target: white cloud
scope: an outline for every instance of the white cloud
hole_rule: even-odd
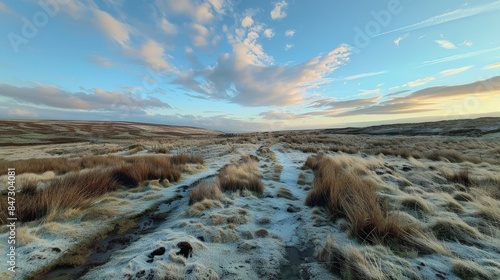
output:
[[[470,47],[473,45],[473,42],[469,40],[466,40],[459,45],[463,46]]]
[[[343,80],[347,81],[354,80],[366,77],[378,75],[386,73],[388,71],[380,71],[378,72],[373,72],[365,73],[354,75],[349,76],[342,79]]]
[[[97,9],[93,9],[94,15],[97,21],[97,25],[110,37],[120,44],[120,45],[125,46],[129,43],[130,37],[131,27],[126,24],[121,22],[117,20],[109,14],[103,11]]]
[[[441,71],[439,74],[443,76],[450,76],[458,74],[468,70],[474,67],[472,66],[474,65],[468,65],[470,66],[466,66],[458,68],[449,69]]]
[[[272,19],[274,20],[281,19],[287,16],[287,14],[284,10],[288,5],[288,3],[287,2],[283,0],[274,4],[274,8],[273,9],[270,13]]]
[[[325,55],[320,55],[302,63],[290,66],[286,65],[273,65],[261,59],[266,55],[254,40],[249,46],[243,42],[233,41],[234,55],[226,54],[220,56],[216,65],[207,67],[202,71],[187,73],[182,77],[177,78],[174,82],[197,92],[200,98],[206,98],[224,100],[245,106],[286,106],[300,104],[306,101],[305,94],[311,89],[328,82],[325,77],[333,72],[348,61],[351,53],[351,47],[347,45],[341,45]],[[250,38],[256,39],[256,35],[249,35],[244,41]],[[255,53],[255,48],[262,53]]]
[[[473,57],[500,50],[500,47],[495,47],[497,48],[493,48],[475,51],[461,54],[454,55],[438,59],[427,61],[422,62],[420,66],[418,67],[421,67],[440,63],[452,61],[459,60],[466,58]]]
[[[436,77],[430,76],[420,79],[417,79],[413,81],[411,81],[404,85],[404,86],[415,87],[419,86],[424,85],[436,79],[434,78]]]
[[[449,12],[434,16],[419,22],[406,26],[398,28],[386,32],[382,32],[374,37],[379,36],[396,32],[408,32],[428,27],[437,25],[456,20],[477,15],[493,11],[500,10],[500,0],[495,2],[475,7],[468,7],[462,8]]]
[[[458,48],[451,42],[446,40],[435,40],[436,43],[441,47],[447,49],[454,49]]]
[[[249,16],[247,16],[242,19],[241,24],[244,28],[250,27],[254,22],[254,20]]]
[[[272,38],[274,36],[274,32],[273,30],[268,28],[269,29],[265,29],[264,34],[264,36],[268,38]]]
[[[377,89],[367,90],[360,90],[360,93],[357,95],[360,96],[375,94],[379,94],[381,93],[381,89],[379,88],[375,88]]]
[[[161,21],[160,26],[161,28],[165,33],[170,35],[175,34],[177,33],[177,29],[175,25],[176,24],[174,24],[170,22],[165,18],[164,17]]]
[[[287,51],[293,47],[295,45],[291,44],[286,44],[285,47],[285,51]]]
[[[394,40],[394,44],[397,46],[399,46],[400,42],[405,39],[405,38],[409,36],[409,33],[404,34],[406,35],[400,36]]]
[[[500,62],[496,63],[494,63],[486,66],[482,68],[487,70],[491,69],[498,68],[500,67]]]
[[[156,71],[160,71],[164,70],[171,71],[174,69],[173,66],[169,65],[165,58],[164,49],[159,43],[155,41],[150,39],[140,47],[139,56],[146,62],[149,67]]]
[[[194,46],[199,47],[203,47],[208,45],[208,41],[209,31],[204,25],[194,23],[190,26],[193,31],[193,32],[190,37],[191,40]]]
[[[288,30],[285,32],[285,36],[288,37],[293,37],[295,34],[295,30],[290,30],[292,29]]]

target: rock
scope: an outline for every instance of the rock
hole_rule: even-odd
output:
[[[54,248],[51,248],[53,252],[60,253],[61,251],[61,249],[56,247],[52,247]]]
[[[177,247],[181,250],[175,254],[177,255],[181,255],[185,257],[185,258],[192,257],[193,248],[192,247],[190,243],[184,241],[177,244]]]
[[[205,242],[205,238],[202,236],[198,236],[197,239],[203,242]]]
[[[150,258],[154,258],[154,256],[158,256],[162,255],[166,252],[166,248],[165,247],[161,247],[157,249],[156,249],[151,253],[149,255]]]

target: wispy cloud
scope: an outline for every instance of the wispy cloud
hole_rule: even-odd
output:
[[[293,37],[295,34],[295,30],[289,29],[291,30],[287,30],[285,33],[285,36],[288,37]]]
[[[402,36],[400,36],[394,40],[394,44],[399,47],[399,45],[401,42],[403,40],[409,36],[409,33],[407,33]]]
[[[466,58],[468,58],[476,56],[481,55],[495,51],[500,50],[500,47],[495,47],[497,48],[493,48],[475,51],[461,54],[454,55],[442,58],[426,61],[422,62],[420,66],[418,67],[421,67],[440,63],[458,60]]]
[[[373,76],[383,74],[388,72],[386,71],[379,71],[377,72],[371,72],[354,75],[349,76],[342,79],[342,80],[349,81],[359,79],[361,78]]]
[[[104,57],[96,55],[92,55],[91,57],[90,55],[89,62],[90,62],[99,66],[109,68],[115,66],[115,64],[111,59]]]
[[[424,85],[436,79],[435,78],[434,76],[427,76],[427,77],[408,82],[403,86],[415,87]]]
[[[489,70],[490,69],[499,68],[500,66],[500,62],[491,64],[488,65],[483,67],[483,69]]]
[[[451,42],[447,40],[435,40],[436,43],[441,47],[447,49],[456,49],[457,47]]]
[[[360,90],[360,93],[356,95],[361,96],[375,94],[379,94],[381,93],[381,89],[379,88],[375,88],[377,89],[365,90]]]
[[[275,20],[282,19],[286,17],[287,16],[287,12],[286,14],[285,10],[288,5],[288,3],[287,2],[283,0],[284,1],[277,2],[274,4],[274,8],[273,9],[270,13],[272,19]]]
[[[460,47],[461,46],[471,47],[473,44],[473,42],[469,40],[465,40],[464,42],[460,43]]]
[[[117,20],[112,16],[106,12],[102,11],[103,10],[94,9],[94,15],[96,19],[96,24],[111,38],[123,46],[127,46],[130,40],[130,33],[132,32],[132,28],[128,25]]]
[[[292,44],[286,44],[284,49],[286,50],[284,51],[287,51],[291,49],[294,45]]]
[[[274,35],[274,31],[272,29],[268,28],[269,29],[265,29],[263,34],[265,34],[263,35],[267,38],[272,38]]]
[[[444,76],[449,76],[456,75],[460,73],[464,72],[474,67],[473,65],[468,65],[470,66],[465,66],[463,67],[450,69],[444,70],[438,73],[441,75]]]
[[[4,3],[0,2],[0,11],[5,12],[9,12],[10,10]]]
[[[409,32],[420,29],[441,24],[456,20],[495,11],[500,10],[500,0],[495,2],[475,7],[469,7],[469,6],[457,9],[456,10],[431,17],[417,23],[405,26],[381,33],[375,36],[379,36],[396,32]]]
[[[11,99],[18,104],[29,104],[39,106],[39,105],[66,110],[71,109],[93,111],[97,110],[106,111],[113,111],[120,112],[124,110],[128,112],[142,112],[146,109],[151,108],[157,108],[170,109],[170,105],[154,97],[142,98],[141,96],[128,92],[107,91],[99,88],[94,89],[89,92],[69,92],[53,86],[45,85],[36,85],[32,87],[17,87],[6,84],[0,84],[0,96],[6,97]]]

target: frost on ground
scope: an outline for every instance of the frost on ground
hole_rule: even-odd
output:
[[[121,156],[143,155],[162,152],[166,149],[175,154],[190,151],[206,159],[203,167],[191,165],[184,170],[181,181],[167,186],[156,180],[150,180],[139,187],[107,193],[83,210],[69,210],[50,219],[22,224],[18,230],[19,245],[19,265],[16,280],[35,274],[39,279],[61,277],[89,279],[494,279],[500,278],[500,176],[500,164],[496,158],[500,151],[498,140],[439,138],[385,138],[381,136],[316,135],[284,133],[265,136],[260,134],[202,140],[186,143],[154,145],[145,141],[139,145],[94,147],[97,153],[106,152]],[[44,182],[52,179],[58,174],[42,173],[19,176],[22,182]],[[317,172],[323,159],[331,165],[325,172]],[[81,151],[65,145],[68,153],[75,155]],[[320,189],[323,182],[328,182],[325,189]]]

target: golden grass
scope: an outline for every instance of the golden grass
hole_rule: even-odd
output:
[[[246,190],[262,194],[264,189],[264,186],[260,179],[261,174],[258,169],[256,162],[249,157],[242,162],[238,164],[232,164],[225,167],[219,172],[218,176],[220,183],[220,187],[222,191],[242,191]]]
[[[453,273],[463,279],[498,279],[500,276],[500,269],[492,267],[481,265],[473,261],[467,260],[463,260],[454,259],[452,262],[452,269]]]
[[[305,203],[309,206],[323,206],[334,216],[345,217],[349,224],[351,234],[363,242],[367,242],[371,244],[378,243],[394,246],[408,246],[424,252],[445,252],[444,248],[439,246],[430,233],[410,225],[403,224],[397,215],[388,215],[382,208],[376,193],[377,186],[374,181],[363,175],[367,174],[366,165],[362,159],[346,156],[323,156],[319,155],[316,159],[317,162],[310,162],[311,165],[316,167],[312,190],[307,195]]]
[[[30,170],[30,172],[44,170],[48,168],[55,168],[58,172],[63,172],[58,164],[72,162],[65,171],[74,169],[87,168],[79,172],[73,172],[53,179],[47,182],[47,187],[36,191],[36,185],[32,184],[25,188],[26,190],[18,193],[16,197],[16,214],[19,221],[27,222],[39,219],[43,217],[56,217],[58,213],[71,209],[83,209],[89,207],[94,199],[121,186],[132,187],[136,186],[141,182],[154,179],[176,181],[181,177],[180,165],[185,161],[173,160],[167,156],[155,155],[143,155],[145,156],[123,157],[111,156],[107,157],[97,156],[85,157],[80,160],[70,161],[64,161],[56,160],[44,165],[38,170],[32,166],[33,162],[39,162],[29,160],[25,162],[17,161],[22,171]],[[0,199],[0,209],[7,209],[7,199]],[[6,217],[4,213],[0,218],[0,224],[6,224]],[[187,156],[188,162],[198,159]],[[87,169],[96,166],[100,168]]]
[[[189,205],[199,202],[205,199],[214,200],[220,200],[225,197],[220,188],[219,184],[219,180],[217,178],[211,182],[203,182],[191,190],[189,194]]]
[[[277,197],[280,197],[292,200],[295,199],[296,199],[293,195],[291,191],[288,188],[284,187],[280,187],[277,192]]]
[[[323,247],[317,254],[319,259],[327,264],[327,267],[333,272],[345,279],[351,280],[358,279],[380,280],[386,278],[380,267],[366,259],[363,254],[355,247],[351,245],[346,246],[342,246],[336,243],[330,235]]]
[[[443,218],[437,218],[429,227],[436,236],[437,238],[445,240],[458,241],[466,242],[471,241],[477,239],[482,239],[482,235],[477,229],[472,227],[467,224],[462,220],[458,218],[452,218],[447,217]]]

